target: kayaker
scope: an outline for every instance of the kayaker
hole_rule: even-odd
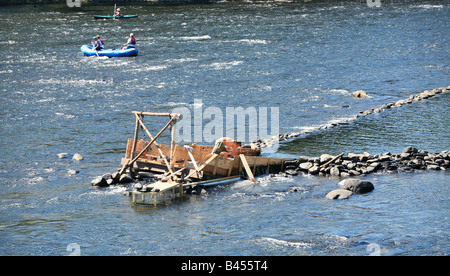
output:
[[[100,35],[97,35],[97,41],[99,45],[100,48],[103,49],[104,49],[104,43],[102,39],[101,40]]]
[[[94,50],[98,51],[102,49],[100,46],[100,42],[98,41],[97,37],[92,38],[94,39],[92,43]]]
[[[116,11],[115,16],[119,16],[117,17],[122,16],[121,11],[120,13],[120,8],[117,8]]]
[[[133,33],[130,33],[130,35],[127,41],[128,42],[123,45],[126,46],[121,49],[131,48],[135,48],[136,44],[136,41],[134,37]]]

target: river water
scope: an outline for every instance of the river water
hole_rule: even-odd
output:
[[[203,109],[209,107],[279,107],[279,132],[295,132],[351,117],[362,111],[430,89],[449,86],[450,5],[448,1],[382,1],[382,7],[369,7],[365,1],[313,1],[306,3],[265,4],[261,3],[220,3],[208,5],[154,6],[127,6],[122,9],[125,14],[139,14],[138,18],[125,21],[93,20],[93,14],[108,15],[113,8],[106,6],[93,6],[76,9],[62,6],[22,6],[0,7],[0,108],[0,255],[161,255],[448,255],[450,251],[449,230],[449,171],[367,175],[362,178],[372,182],[376,189],[367,195],[355,195],[344,201],[329,201],[324,196],[338,186],[339,179],[300,175],[295,177],[263,176],[258,184],[242,181],[210,189],[206,195],[192,196],[163,208],[132,207],[130,198],[123,195],[126,187],[92,188],[90,182],[95,177],[117,169],[123,156],[127,139],[133,136],[134,120],[131,111],[169,112],[179,106],[192,110],[201,99]],[[317,133],[281,144],[275,155],[293,157],[301,155],[316,156],[323,154],[400,152],[409,145],[432,152],[450,150],[450,93],[444,93],[430,99],[371,115],[341,128]],[[108,47],[116,48],[125,43],[130,31],[135,34],[140,52],[138,57],[124,58],[84,57],[78,49],[100,33]],[[350,93],[361,88],[373,97],[355,100]],[[71,160],[75,152],[84,155],[84,161]],[[68,152],[70,158],[58,159],[57,153]],[[156,124],[149,128],[155,134],[162,126]],[[295,186],[298,192],[288,191]]]

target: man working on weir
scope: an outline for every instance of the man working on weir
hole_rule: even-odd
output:
[[[238,142],[231,138],[227,137],[224,137],[217,139],[215,143],[215,146],[212,151],[212,154],[219,154],[224,151],[224,157],[227,159],[229,154],[226,148],[227,146],[232,148],[232,156],[230,157],[234,157],[236,154],[236,149],[241,146],[241,142]]]

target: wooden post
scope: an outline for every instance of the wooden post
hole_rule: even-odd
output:
[[[244,154],[241,154],[239,155],[242,163],[243,164],[249,178],[252,182],[257,182],[254,177],[252,171],[251,171],[247,161]]]
[[[175,116],[174,119],[171,126],[170,125],[171,139],[171,143],[170,160],[170,170],[172,170],[173,172],[175,162],[174,158],[175,152],[175,140],[176,130],[175,132],[176,126],[175,128],[177,120]]]

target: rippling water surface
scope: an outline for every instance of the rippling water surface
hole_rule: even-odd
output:
[[[177,107],[195,108],[195,100],[202,100],[203,107],[280,107],[280,132],[300,131],[354,116],[359,112],[430,89],[449,86],[449,5],[447,1],[390,1],[377,8],[368,8],[366,1],[314,2],[307,3],[269,4],[246,4],[224,3],[210,5],[166,6],[126,6],[126,14],[139,14],[138,18],[121,22],[93,19],[93,15],[110,13],[110,6],[97,6],[72,9],[66,7],[28,6],[0,7],[0,94],[0,135],[2,143],[0,158],[0,255],[69,255],[70,244],[79,244],[82,255],[370,255],[449,255],[449,171],[369,175],[364,178],[374,183],[375,191],[365,195],[355,195],[344,201],[328,201],[325,194],[337,187],[338,178],[264,176],[257,185],[244,180],[211,189],[207,195],[189,197],[164,208],[133,208],[129,198],[122,195],[126,187],[93,189],[89,182],[95,177],[118,169],[126,144],[134,129],[133,110],[168,112]],[[450,150],[449,119],[449,93],[370,116],[348,125],[283,143],[276,154],[286,156],[333,154],[367,151],[371,153],[399,152],[408,145],[434,152]],[[130,31],[136,34],[140,56],[129,58],[109,58],[84,57],[78,49],[100,33],[108,46],[116,48],[125,42]],[[59,152],[80,153],[86,158],[82,161],[57,158]],[[350,93],[361,89],[372,95],[367,99],[354,99]],[[161,126],[152,124],[151,133],[156,133]],[[80,171],[75,175],[68,173],[71,169]],[[288,192],[294,186],[299,192]]]

